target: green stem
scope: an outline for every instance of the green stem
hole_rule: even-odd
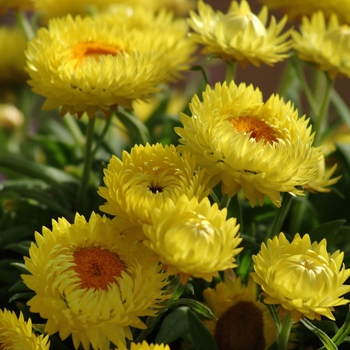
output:
[[[271,239],[275,236],[279,234],[286,216],[290,208],[292,202],[293,196],[286,192],[284,194],[283,192],[282,203],[280,208],[278,211],[277,215],[276,215],[272,224],[270,227],[266,239],[270,238]]]
[[[279,332],[277,338],[277,346],[278,350],[287,350],[287,347],[290,333],[293,322],[293,321],[289,312],[284,316],[284,318],[282,322],[282,326],[279,330]]]
[[[77,124],[76,119],[75,117],[68,113],[66,113],[66,114],[63,118],[63,120],[66,126],[70,132],[74,140],[76,145],[79,150],[80,155],[83,153],[84,149],[85,142],[84,137],[80,129]]]
[[[289,59],[292,65],[299,80],[301,86],[305,94],[305,96],[315,117],[318,115],[319,111],[318,107],[314,98],[314,96],[305,78],[301,68],[296,59],[297,58],[293,56]]]
[[[237,63],[233,63],[229,61],[226,61],[227,67],[226,76],[225,80],[227,85],[229,85],[235,78],[237,67]]]
[[[114,114],[111,110],[111,114],[106,120],[104,128],[101,133],[92,152],[93,156],[94,158],[103,141],[105,136],[107,133],[112,123],[112,120],[114,116]]]
[[[35,36],[34,31],[29,21],[24,12],[20,11],[15,11],[15,18],[17,23],[24,33],[28,41],[29,41]]]
[[[237,224],[241,225],[240,226],[240,231],[242,234],[243,222],[242,211],[241,204],[238,197],[238,194],[235,195],[235,196],[231,198],[231,203],[232,203],[230,208],[232,208],[232,216],[236,218],[237,220]]]
[[[219,209],[227,208],[230,202],[231,198],[229,198],[226,194],[224,195],[223,195],[219,204]]]
[[[327,80],[326,89],[323,98],[322,104],[318,114],[317,113],[317,117],[315,125],[315,133],[314,146],[318,146],[319,145],[326,127],[326,117],[330,102],[330,98],[334,80],[330,79],[327,75]]]
[[[83,171],[80,184],[78,191],[77,197],[76,206],[77,211],[84,212],[86,207],[86,197],[90,176],[92,162],[93,160],[92,147],[94,136],[94,128],[96,117],[94,117],[89,119],[87,127],[87,132],[86,136],[85,149],[84,160]]]

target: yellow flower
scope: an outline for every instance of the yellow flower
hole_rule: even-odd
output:
[[[152,224],[143,224],[143,230],[147,239],[142,242],[158,255],[166,270],[172,275],[180,275],[181,283],[185,284],[190,277],[201,278],[210,282],[213,277],[218,277],[218,271],[230,269],[236,266],[234,257],[243,249],[237,247],[241,241],[238,232],[239,228],[234,217],[226,220],[227,209],[219,210],[217,204],[211,205],[209,199],[205,198],[199,202],[197,198],[190,199],[184,194],[175,204],[172,200],[168,200],[160,207],[154,205],[152,213]]]
[[[194,155],[199,166],[204,168],[211,177],[210,188],[222,181],[222,192],[232,198],[242,188],[251,205],[255,206],[256,200],[262,205],[266,194],[276,206],[280,206],[280,192],[287,192],[298,195],[303,195],[302,190],[295,188],[306,184],[316,177],[319,158],[321,154],[321,148],[312,148],[313,136],[308,126],[309,120],[304,116],[300,118],[289,101],[286,105],[283,100],[276,95],[271,96],[267,102],[263,103],[260,90],[244,84],[237,86],[232,81],[230,85],[217,83],[213,90],[208,86],[203,95],[203,103],[195,94],[190,105],[192,117],[182,114],[180,118],[184,128],[175,128],[176,132],[181,136],[179,150],[188,151]]]
[[[22,32],[17,28],[2,26],[0,28],[0,46],[7,49],[3,50],[0,56],[0,79],[1,87],[11,86],[20,84],[24,85],[28,76],[24,68],[25,66],[25,54],[24,54],[27,44],[26,38]]]
[[[234,282],[228,281],[218,283],[214,289],[209,288],[203,291],[204,301],[214,314],[218,320],[205,320],[204,323],[213,335],[220,350],[241,349],[251,349],[262,350],[267,349],[273,344],[276,339],[277,333],[277,327],[267,307],[257,299],[258,293],[258,286],[250,276],[247,285],[244,285],[239,276]]]
[[[123,151],[121,160],[115,156],[112,157],[108,166],[104,171],[105,175],[104,180],[106,187],[100,187],[98,193],[107,200],[106,204],[99,207],[103,212],[120,217],[133,222],[136,225],[142,225],[142,223],[149,223],[151,215],[155,208],[159,208],[169,197],[175,203],[183,193],[190,198],[195,197],[201,199],[205,197],[209,194],[210,190],[207,186],[204,177],[204,171],[196,171],[197,168],[194,157],[187,153],[181,155],[173,145],[167,146],[163,146],[160,144],[152,145],[146,144],[146,146],[138,145],[134,146],[130,153]]]
[[[321,70],[326,72],[332,80],[338,75],[350,77],[350,28],[347,24],[340,25],[337,16],[332,14],[327,24],[323,12],[319,11],[312,15],[311,19],[303,17],[300,27],[300,32],[293,31],[294,47],[300,59],[309,62],[313,63]]]
[[[350,0],[259,0],[271,9],[276,9],[288,15],[288,19],[292,21],[292,20],[299,19],[304,16],[311,16],[314,12],[322,10],[328,19],[332,13],[336,14],[342,22],[350,23]]]
[[[0,128],[5,131],[14,131],[22,126],[24,122],[24,117],[22,112],[13,105],[11,104],[0,104]]]
[[[115,344],[125,343],[125,338],[132,339],[130,327],[147,328],[139,317],[155,315],[161,301],[168,297],[162,289],[167,283],[167,274],[161,273],[158,262],[150,250],[138,241],[121,234],[117,221],[113,221],[93,213],[88,223],[84,217],[77,214],[73,225],[63,218],[53,222],[52,230],[44,227],[42,235],[36,232],[36,244],[32,243],[29,252],[30,258],[25,258],[25,264],[32,275],[22,275],[25,284],[37,294],[28,302],[31,312],[40,313],[41,318],[48,319],[44,331],[50,335],[58,332],[62,341],[71,335],[76,350],[81,343],[85,350],[90,349],[90,344],[94,349],[109,350],[111,341]]]
[[[125,26],[111,26],[98,17],[94,18],[88,17],[84,18],[68,16],[64,18],[50,20],[49,29],[41,28],[29,44],[26,54],[28,59],[27,68],[31,78],[29,82],[35,92],[47,98],[43,106],[44,110],[56,108],[62,106],[62,116],[67,112],[81,116],[85,111],[91,118],[99,107],[108,116],[110,108],[116,108],[117,104],[131,109],[131,102],[135,99],[144,99],[159,90],[158,84],[166,81],[173,73],[173,67],[169,64],[162,36],[150,36],[140,30],[131,31]]]
[[[149,344],[145,341],[141,342],[143,343],[134,344],[136,343],[131,343],[131,347],[130,350],[170,350],[170,348],[168,345],[160,344]]]
[[[48,336],[44,337],[43,335],[37,336],[32,332],[32,322],[30,318],[27,322],[24,319],[22,312],[21,314],[20,312],[19,319],[14,312],[11,312],[6,309],[0,311],[0,348],[6,350],[14,350],[18,349],[29,350],[49,350],[50,344]]]
[[[247,1],[242,0],[240,5],[235,1],[232,2],[226,15],[218,11],[214,12],[212,8],[201,1],[198,4],[199,15],[192,11],[190,13],[191,17],[189,20],[190,25],[195,32],[191,34],[192,39],[198,43],[204,45],[203,53],[208,54],[214,54],[220,56],[224,60],[233,62],[238,61],[243,67],[250,63],[256,66],[260,66],[261,62],[272,66],[275,63],[284,59],[289,56],[286,52],[291,48],[291,41],[287,40],[290,35],[290,31],[280,34],[287,20],[285,16],[278,24],[273,16],[268,28],[267,26],[268,12],[265,6],[258,15],[253,14]]]
[[[350,275],[350,269],[345,269],[343,262],[344,253],[338,250],[332,254],[327,252],[327,243],[324,238],[320,243],[315,242],[311,243],[309,235],[305,234],[302,238],[297,233],[292,242],[288,241],[282,232],[280,235],[268,240],[266,245],[262,243],[260,252],[253,257],[255,272],[251,273],[256,283],[260,285],[266,297],[263,301],[268,304],[280,304],[282,308],[290,312],[292,319],[296,322],[305,317],[320,320],[322,315],[334,320],[333,312],[335,306],[344,305],[350,301],[340,296],[350,291],[350,285],[343,285]]]
[[[156,38],[163,43],[158,45],[164,54],[163,60],[167,59],[168,68],[171,72],[170,81],[181,77],[180,72],[188,70],[193,59],[191,56],[196,49],[196,44],[188,38],[188,25],[184,19],[174,19],[173,13],[168,11],[163,10],[158,12],[148,10],[144,6],[140,7],[131,8],[127,6],[118,5],[111,8],[107,11],[96,15],[96,17],[111,26],[124,27],[128,31],[137,30],[142,31],[143,35],[153,38],[158,37]]]

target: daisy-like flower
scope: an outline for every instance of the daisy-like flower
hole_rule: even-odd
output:
[[[85,111],[91,118],[99,107],[108,116],[110,108],[115,108],[120,105],[130,109],[133,99],[144,99],[159,90],[158,84],[165,82],[173,73],[173,67],[169,62],[161,31],[158,36],[151,36],[139,30],[130,31],[126,26],[111,25],[99,17],[73,18],[68,16],[51,20],[48,28],[41,28],[29,44],[26,52],[28,69],[31,79],[29,83],[35,92],[47,98],[42,109],[47,110],[62,106],[62,116],[67,112],[81,116]]]
[[[63,341],[71,334],[76,350],[81,344],[85,350],[92,349],[109,350],[111,341],[115,344],[125,343],[125,338],[132,339],[130,327],[147,328],[139,317],[146,316],[155,316],[160,302],[169,297],[162,289],[167,283],[167,273],[161,273],[158,261],[144,245],[126,235],[121,235],[120,228],[117,222],[93,213],[88,223],[84,217],[77,214],[73,225],[64,219],[54,220],[52,230],[44,227],[42,234],[35,232],[36,244],[32,243],[29,252],[30,257],[25,259],[25,264],[32,275],[22,275],[25,284],[37,294],[28,302],[31,312],[39,313],[42,318],[46,319],[45,332],[51,335],[57,332]]]
[[[300,59],[315,64],[321,70],[326,72],[332,80],[338,75],[350,77],[350,26],[345,24],[341,25],[336,15],[331,15],[327,24],[323,11],[319,11],[313,14],[311,18],[303,17],[300,27],[300,32],[293,31],[294,47]]]
[[[230,85],[217,83],[213,90],[208,86],[203,95],[203,102],[195,94],[190,105],[192,118],[182,113],[180,117],[183,127],[174,129],[181,136],[179,150],[188,151],[194,155],[199,166],[205,169],[211,178],[210,187],[214,187],[217,183],[222,182],[222,192],[232,198],[242,188],[251,205],[255,206],[256,200],[262,205],[266,194],[276,206],[280,206],[280,192],[287,192],[297,195],[302,195],[303,191],[297,188],[306,184],[316,177],[318,164],[322,149],[312,147],[313,137],[308,119],[304,116],[300,118],[290,102],[286,104],[278,95],[273,95],[263,104],[261,90],[242,84],[236,86],[232,81]]]
[[[190,68],[190,64],[193,60],[192,55],[196,49],[196,44],[188,38],[189,27],[185,19],[174,19],[174,14],[169,11],[163,10],[156,12],[148,10],[143,6],[139,6],[134,8],[124,5],[117,5],[110,8],[105,12],[95,16],[112,26],[125,27],[127,31],[134,30],[141,30],[144,36],[158,37],[158,40],[163,40],[162,50],[168,59],[168,69],[172,72],[168,80],[173,80],[181,77],[181,72],[186,71]]]
[[[311,16],[315,12],[320,10],[329,18],[332,13],[336,14],[342,22],[350,23],[350,0],[259,0],[264,4],[270,9],[274,9],[278,10],[283,13],[288,15],[288,20],[293,20],[302,18],[304,16]]]
[[[21,349],[30,350],[49,350],[50,344],[48,337],[42,335],[38,336],[33,333],[32,328],[32,322],[30,318],[26,323],[21,312],[18,318],[14,312],[11,312],[6,309],[3,310],[0,310],[0,349],[9,350]]]
[[[345,269],[343,262],[344,253],[338,250],[332,254],[327,252],[327,243],[324,238],[320,243],[315,242],[311,243],[309,235],[305,234],[302,238],[296,233],[291,243],[287,240],[284,234],[280,232],[280,235],[268,240],[266,245],[262,243],[260,252],[253,257],[255,271],[251,274],[254,279],[261,287],[266,297],[263,301],[268,304],[280,304],[283,309],[290,312],[292,319],[296,322],[305,317],[320,320],[322,315],[334,320],[333,312],[335,306],[348,304],[349,300],[341,296],[350,291],[350,285],[343,285],[350,275],[350,269]]]
[[[153,207],[151,224],[143,224],[143,230],[146,238],[143,243],[157,254],[165,269],[172,275],[179,275],[182,283],[185,284],[190,277],[201,278],[210,282],[212,278],[218,276],[218,271],[223,271],[237,266],[234,258],[243,248],[237,248],[242,239],[238,236],[239,225],[236,225],[236,218],[227,218],[227,209],[219,210],[217,204],[211,205],[209,199],[205,198],[199,202],[197,198],[189,199],[185,194],[175,203],[169,199],[160,207]]]
[[[267,28],[268,10],[264,6],[258,15],[253,14],[247,1],[242,0],[240,5],[235,1],[232,2],[226,15],[219,11],[215,11],[209,6],[200,1],[198,4],[199,15],[192,11],[190,13],[189,24],[195,32],[191,34],[191,38],[198,43],[205,45],[202,53],[218,55],[225,61],[238,62],[245,67],[247,63],[251,63],[256,66],[260,66],[261,62],[272,66],[275,63],[283,60],[289,56],[287,52],[291,47],[291,41],[289,40],[290,30],[280,35],[287,20],[285,16],[278,24],[273,16],[269,25]]]
[[[101,211],[130,221],[139,227],[144,223],[150,223],[151,214],[155,208],[161,207],[167,198],[175,202],[184,194],[190,198],[195,197],[201,199],[209,195],[210,189],[206,186],[207,182],[204,171],[198,171],[194,157],[188,153],[180,154],[176,149],[174,145],[164,146],[160,144],[152,145],[146,144],[146,146],[137,145],[132,148],[130,154],[123,150],[122,160],[113,155],[105,172],[104,182],[107,187],[100,187],[98,193],[108,201],[100,207]]]
[[[149,344],[145,341],[142,341],[144,342],[135,344],[137,343],[132,342],[130,346],[130,350],[170,350],[170,348],[168,345],[160,344],[152,344],[154,343]],[[127,350],[127,348],[122,346],[118,346],[117,350]]]
[[[24,85],[28,76],[24,68],[25,66],[25,50],[27,45],[27,41],[23,33],[17,28],[10,27],[4,26],[0,26],[0,47],[6,48],[0,56],[0,82],[2,87],[8,86],[19,85],[19,84]]]
[[[214,289],[208,288],[203,291],[204,301],[218,319],[216,320],[205,320],[204,323],[213,335],[218,346],[219,350],[242,349],[249,349],[264,350],[269,348],[276,339],[277,333],[277,327],[267,307],[257,299],[258,295],[258,286],[250,276],[246,285],[244,285],[239,276],[234,282],[226,280],[217,284]]]

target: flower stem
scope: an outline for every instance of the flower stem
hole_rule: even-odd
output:
[[[28,41],[32,39],[35,35],[34,36],[34,31],[28,19],[23,11],[15,11],[15,18],[17,23],[22,30],[26,37]]]
[[[284,318],[282,322],[282,326],[279,330],[279,332],[277,338],[277,346],[278,350],[287,350],[287,347],[290,333],[293,322],[293,321],[289,312],[284,316]]]
[[[282,203],[280,208],[276,216],[275,217],[273,222],[269,229],[266,239],[271,238],[279,234],[286,216],[290,208],[292,202],[293,196],[286,192],[283,195],[282,199]]]
[[[92,147],[94,136],[94,128],[96,117],[94,117],[89,119],[87,127],[86,139],[85,144],[85,149],[84,160],[83,171],[80,184],[78,191],[77,197],[76,206],[77,211],[84,212],[86,207],[86,196],[90,177],[91,167],[93,159]]]
[[[237,67],[237,63],[233,63],[229,61],[226,61],[227,67],[226,76],[225,80],[227,85],[229,85],[235,78]]]
[[[84,136],[83,135],[77,124],[76,119],[75,117],[68,113],[66,113],[66,114],[63,118],[63,120],[66,126],[74,139],[76,145],[78,149],[79,153],[83,153],[85,144]]]
[[[103,142],[104,138],[108,131],[112,123],[112,120],[114,116],[114,113],[110,113],[112,114],[106,119],[105,125],[100,135],[94,148],[92,152],[93,157],[95,156],[99,148]]]
[[[315,133],[314,146],[318,146],[319,145],[323,135],[324,129],[325,131],[326,117],[330,101],[330,98],[334,80],[330,79],[327,75],[327,80],[325,92],[323,98],[322,104],[317,116],[315,126]]]
[[[231,198],[228,197],[226,193],[225,195],[223,195],[220,201],[219,205],[219,209],[227,208],[230,202]]]

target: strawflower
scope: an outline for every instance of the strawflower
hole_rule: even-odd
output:
[[[149,344],[145,341],[141,342],[143,343],[136,343],[132,342],[130,345],[130,350],[170,350],[170,349],[169,345],[159,344],[152,344],[154,343]],[[127,350],[127,348],[122,345],[117,344],[119,345],[117,349],[120,350]]]
[[[201,278],[210,282],[213,277],[218,277],[218,271],[230,269],[236,266],[234,258],[243,248],[237,248],[242,239],[238,236],[239,225],[236,225],[236,218],[227,218],[227,212],[226,208],[219,211],[217,203],[211,206],[208,197],[199,202],[197,198],[189,199],[185,194],[175,203],[169,199],[160,207],[154,207],[151,215],[152,220],[151,224],[144,224],[143,229],[146,239],[142,242],[157,254],[167,272],[172,275],[179,275],[182,283],[186,283],[190,277]]]
[[[335,79],[336,75],[350,77],[350,27],[346,24],[340,24],[336,15],[331,15],[327,24],[323,11],[318,11],[311,16],[311,18],[303,17],[300,27],[300,32],[293,31],[294,47],[300,59],[315,64],[319,70],[326,71],[331,79]]]
[[[99,108],[108,116],[111,108],[115,108],[119,105],[130,108],[134,99],[144,99],[159,90],[157,85],[164,82],[173,74],[173,70],[169,68],[169,60],[164,51],[164,40],[147,34],[139,30],[131,31],[126,27],[105,23],[103,19],[88,17],[84,18],[68,16],[51,20],[48,28],[41,28],[29,44],[27,51],[27,70],[32,78],[29,82],[34,92],[44,96],[46,100],[43,106],[44,110],[52,109],[62,106],[61,114],[68,112],[81,116],[85,111],[91,118]]]
[[[32,323],[31,319],[25,321],[22,313],[20,313],[19,317],[13,312],[6,309],[0,311],[0,349],[9,350],[15,350],[19,349],[28,350],[49,350],[50,344],[48,337],[42,335],[38,336],[33,333],[32,328]]]
[[[264,6],[258,15],[253,14],[247,1],[243,0],[239,5],[237,1],[232,2],[226,15],[219,11],[215,11],[208,5],[200,1],[198,4],[198,15],[193,11],[189,12],[191,17],[189,20],[190,25],[195,32],[191,34],[191,38],[196,42],[204,45],[202,54],[213,54],[220,57],[224,60],[234,62],[238,61],[244,68],[249,62],[258,67],[262,63],[270,65],[283,60],[288,56],[288,51],[291,47],[291,41],[289,40],[290,30],[280,35],[287,20],[285,16],[281,21],[277,23],[275,18],[271,16],[271,21],[269,26],[267,26],[268,14],[268,9]]]
[[[50,335],[58,332],[62,341],[71,335],[76,349],[82,344],[84,350],[93,349],[110,350],[110,342],[125,344],[125,338],[132,339],[130,327],[147,328],[139,317],[155,315],[161,301],[169,297],[162,289],[167,283],[167,274],[161,273],[158,262],[150,251],[140,242],[122,234],[117,222],[93,213],[88,223],[84,217],[77,214],[73,225],[63,218],[53,222],[52,231],[44,226],[42,234],[35,232],[36,244],[32,243],[29,252],[30,257],[25,259],[25,264],[32,275],[22,275],[25,285],[36,293],[28,302],[31,312],[39,313],[42,318],[47,319],[44,331]]]
[[[308,119],[304,116],[300,118],[290,102],[286,103],[277,95],[272,95],[264,104],[260,90],[244,84],[237,86],[232,81],[230,85],[216,83],[214,90],[208,86],[203,95],[203,102],[195,95],[192,100],[190,106],[192,117],[181,113],[180,119],[184,127],[174,129],[181,137],[179,151],[188,151],[194,155],[199,166],[205,169],[211,179],[210,188],[222,181],[222,192],[232,198],[242,188],[252,207],[258,199],[259,204],[263,205],[265,196],[269,197],[276,206],[280,206],[280,192],[288,192],[295,195],[302,195],[303,191],[299,187],[308,183],[317,176],[317,171],[319,159],[322,154],[321,148],[312,147],[313,137]]]
[[[249,349],[264,350],[269,348],[273,344],[276,339],[277,333],[277,327],[267,307],[258,300],[258,286],[250,276],[246,284],[244,284],[239,276],[235,281],[226,280],[217,284],[214,289],[209,287],[203,291],[204,302],[211,310],[218,320],[205,320],[204,323],[213,335],[218,346],[218,350]]]
[[[348,304],[350,301],[341,296],[350,291],[350,285],[343,285],[350,275],[350,269],[345,269],[343,262],[344,253],[338,250],[332,254],[327,251],[327,242],[325,238],[319,243],[315,242],[311,243],[310,237],[307,233],[302,237],[297,233],[291,242],[287,238],[281,233],[272,239],[268,239],[267,244],[262,243],[260,252],[252,257],[254,262],[254,271],[251,275],[261,287],[265,296],[264,302],[268,304],[279,304],[285,311],[289,311],[294,322],[298,322],[302,318],[315,319],[320,320],[322,316],[335,320],[332,312],[335,306]]]
[[[311,16],[315,12],[320,10],[324,13],[327,18],[329,18],[331,14],[335,14],[340,18],[341,22],[350,23],[350,0],[259,0],[264,4],[270,9],[274,9],[278,10],[283,13],[288,15],[288,20],[292,21],[296,19],[300,19],[304,16]]]
[[[190,198],[195,197],[201,199],[207,196],[211,190],[206,185],[207,181],[204,177],[204,171],[197,170],[195,158],[188,153],[180,154],[173,145],[167,146],[146,144],[146,146],[136,145],[132,148],[130,153],[123,151],[122,160],[113,155],[105,172],[104,182],[107,187],[99,187],[98,194],[108,201],[100,207],[101,211],[130,221],[139,226],[151,222],[151,214],[155,208],[159,208],[168,198],[175,202],[184,194]]]

